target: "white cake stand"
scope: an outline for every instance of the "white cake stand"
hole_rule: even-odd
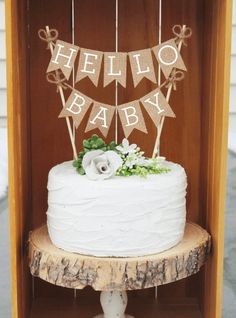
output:
[[[94,317],[95,318],[133,318],[135,317],[125,314],[125,312],[128,301],[127,292],[125,291],[119,291],[113,290],[115,291],[102,291],[100,295],[100,300],[103,311],[104,314],[101,314]]]
[[[187,223],[183,240],[176,246],[164,252],[158,254],[140,257],[124,258],[105,258],[88,256],[64,251],[54,246],[49,237],[46,225],[31,232],[29,239],[29,263],[31,274],[44,280],[52,284],[64,287],[76,289],[82,289],[86,286],[91,286],[96,290],[101,291],[100,301],[104,313],[93,318],[134,318],[125,314],[127,303],[127,295],[126,290],[131,290],[148,288],[173,282],[197,273],[208,258],[210,251],[211,239],[209,234],[198,225],[191,223]]]

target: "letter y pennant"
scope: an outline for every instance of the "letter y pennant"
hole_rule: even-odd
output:
[[[175,115],[165,97],[162,93],[159,88],[157,88],[145,96],[141,98],[141,102],[156,126],[158,126],[160,120],[162,116],[171,117],[175,117]]]

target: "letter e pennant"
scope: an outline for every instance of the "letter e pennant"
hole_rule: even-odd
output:
[[[81,80],[86,77],[89,77],[95,86],[98,86],[98,84],[103,54],[102,52],[88,49],[81,49],[80,52],[79,62],[78,69],[76,77],[76,82],[80,81]]]

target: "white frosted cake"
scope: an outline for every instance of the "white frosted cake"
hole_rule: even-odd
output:
[[[183,237],[186,218],[186,189],[187,183],[185,171],[182,166],[166,161],[166,166],[170,168],[169,172],[161,174],[152,174],[144,178],[137,176],[124,177],[120,176],[115,176],[109,179],[96,181],[88,179],[86,175],[79,175],[70,161],[54,166],[49,173],[48,182],[48,202],[47,221],[50,238],[56,246],[67,251],[96,256],[111,257],[125,257],[140,256],[157,253],[170,248],[179,243]]]

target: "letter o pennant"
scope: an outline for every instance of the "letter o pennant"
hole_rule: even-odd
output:
[[[177,47],[174,39],[165,42],[160,45],[153,47],[153,51],[156,58],[166,79],[168,78],[173,68],[177,68],[185,71],[187,70]]]

